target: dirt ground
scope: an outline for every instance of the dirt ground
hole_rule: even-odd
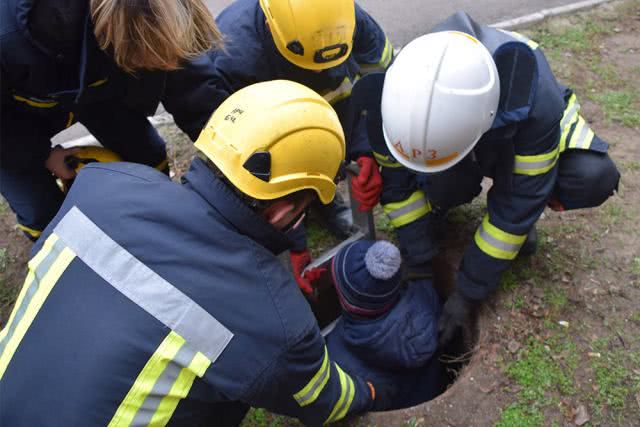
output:
[[[597,134],[611,144],[610,152],[622,174],[619,194],[597,209],[560,213],[547,210],[539,222],[540,246],[536,256],[517,260],[503,278],[500,290],[485,306],[479,316],[479,339],[456,383],[437,399],[411,409],[365,416],[342,425],[359,426],[561,426],[580,425],[603,426],[640,426],[640,205],[640,15],[640,0],[614,2],[576,16],[555,18],[522,32],[538,42],[545,51],[559,79],[574,88],[583,107],[583,114]],[[24,277],[30,244],[15,228],[15,220],[9,208],[0,199],[0,328],[6,321]],[[448,218],[445,263],[455,266],[484,212],[484,202],[479,200],[468,206],[451,212]],[[191,154],[191,144],[174,128],[166,127],[161,130],[169,142],[169,154],[176,179],[187,169]],[[243,427],[300,425],[288,419],[272,415],[262,410],[252,410]],[[334,242],[312,224],[310,238],[316,252]],[[388,223],[378,212],[376,223],[386,235],[390,231]]]

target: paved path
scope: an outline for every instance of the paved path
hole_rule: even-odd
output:
[[[452,0],[445,2],[433,0],[357,0],[359,4],[369,12],[382,26],[395,47],[405,44],[414,38],[425,33],[435,24],[458,10],[465,10],[476,20],[482,23],[494,23],[536,12],[543,9],[555,7],[571,3],[576,0]],[[53,138],[54,144],[67,141],[87,135],[87,131],[78,124]],[[215,16],[225,7],[233,2],[231,0],[206,0]]]
[[[435,24],[458,10],[463,10],[467,12],[476,20],[482,23],[493,23],[536,12],[542,9],[550,8],[571,3],[577,0],[451,0],[447,1],[427,0],[358,0],[357,2],[379,22],[395,45],[405,44],[414,38],[424,33]],[[223,8],[230,4],[233,0],[206,0],[214,14],[218,14]]]

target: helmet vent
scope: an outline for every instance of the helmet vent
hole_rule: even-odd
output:
[[[302,44],[297,40],[296,40],[287,44],[287,49],[293,53],[300,56],[304,56],[304,48]]]
[[[262,180],[268,183],[270,179],[271,167],[271,156],[269,152],[254,152],[247,160],[243,165],[244,168],[257,178]]]

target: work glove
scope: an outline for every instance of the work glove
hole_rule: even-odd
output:
[[[351,182],[351,187],[353,196],[359,203],[358,209],[362,212],[367,212],[373,209],[379,203],[380,195],[382,191],[382,178],[379,171],[378,165],[373,158],[366,156],[362,156],[357,159],[357,163],[360,168],[358,176],[353,178]]]
[[[73,155],[78,153],[81,149],[77,147],[65,149],[60,146],[56,146],[51,151],[45,163],[45,167],[55,176],[63,180],[70,180],[74,178],[76,174],[74,170],[69,167],[66,162],[67,157],[73,156]]]
[[[449,297],[443,307],[442,314],[440,318],[438,327],[439,337],[439,347],[446,346],[456,334],[460,328],[466,327],[470,322],[473,309],[473,301],[463,295],[458,291],[454,291]]]
[[[309,295],[313,294],[313,287],[311,282],[309,279],[305,278],[303,273],[305,268],[310,264],[311,260],[310,250],[306,249],[299,252],[290,251],[290,258],[292,269],[293,274],[296,281],[299,287],[305,294]]]

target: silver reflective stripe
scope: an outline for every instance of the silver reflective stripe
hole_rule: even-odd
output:
[[[187,344],[184,344],[172,360],[167,365],[162,373],[157,380],[148,396],[145,399],[132,422],[130,427],[141,427],[150,425],[151,419],[158,409],[162,400],[170,394],[171,389],[174,385],[183,369],[188,367],[196,354]]]
[[[565,112],[564,116],[561,122],[561,130],[565,130],[563,129],[573,121],[571,120],[576,118],[574,116],[580,108],[580,104],[576,101],[575,100],[570,109],[571,110],[565,111]]]
[[[76,207],[73,207],[56,226],[54,231],[79,258],[108,283],[155,318],[184,338],[193,349],[200,352],[214,363],[234,336],[229,330],[195,302],[141,262],[107,235]]]
[[[11,338],[14,332],[16,327],[20,322],[24,315],[32,299],[39,287],[40,282],[65,247],[64,242],[57,240],[51,248],[50,252],[45,257],[36,267],[33,277],[29,285],[21,304],[16,312],[13,320],[6,334],[0,343],[0,355],[2,354],[7,344]]]
[[[388,217],[392,220],[402,216],[418,209],[427,205],[427,202],[425,198],[420,199],[415,201],[403,207],[396,210],[391,211],[387,213]]]
[[[501,241],[497,239],[492,236],[484,229],[484,225],[482,223],[479,229],[479,233],[481,238],[490,245],[498,249],[508,252],[513,253],[513,252],[517,253],[522,245],[523,244],[514,244]]]
[[[527,170],[531,170],[540,169],[544,168],[553,164],[557,161],[557,153],[555,156],[549,159],[535,162],[522,162],[516,161],[515,166],[516,169]]]
[[[575,143],[575,147],[580,148],[587,148],[589,142],[587,137],[590,133],[590,129],[589,125],[585,121],[580,133],[580,134],[577,138]],[[575,134],[572,138],[572,141],[575,137],[576,139]]]

